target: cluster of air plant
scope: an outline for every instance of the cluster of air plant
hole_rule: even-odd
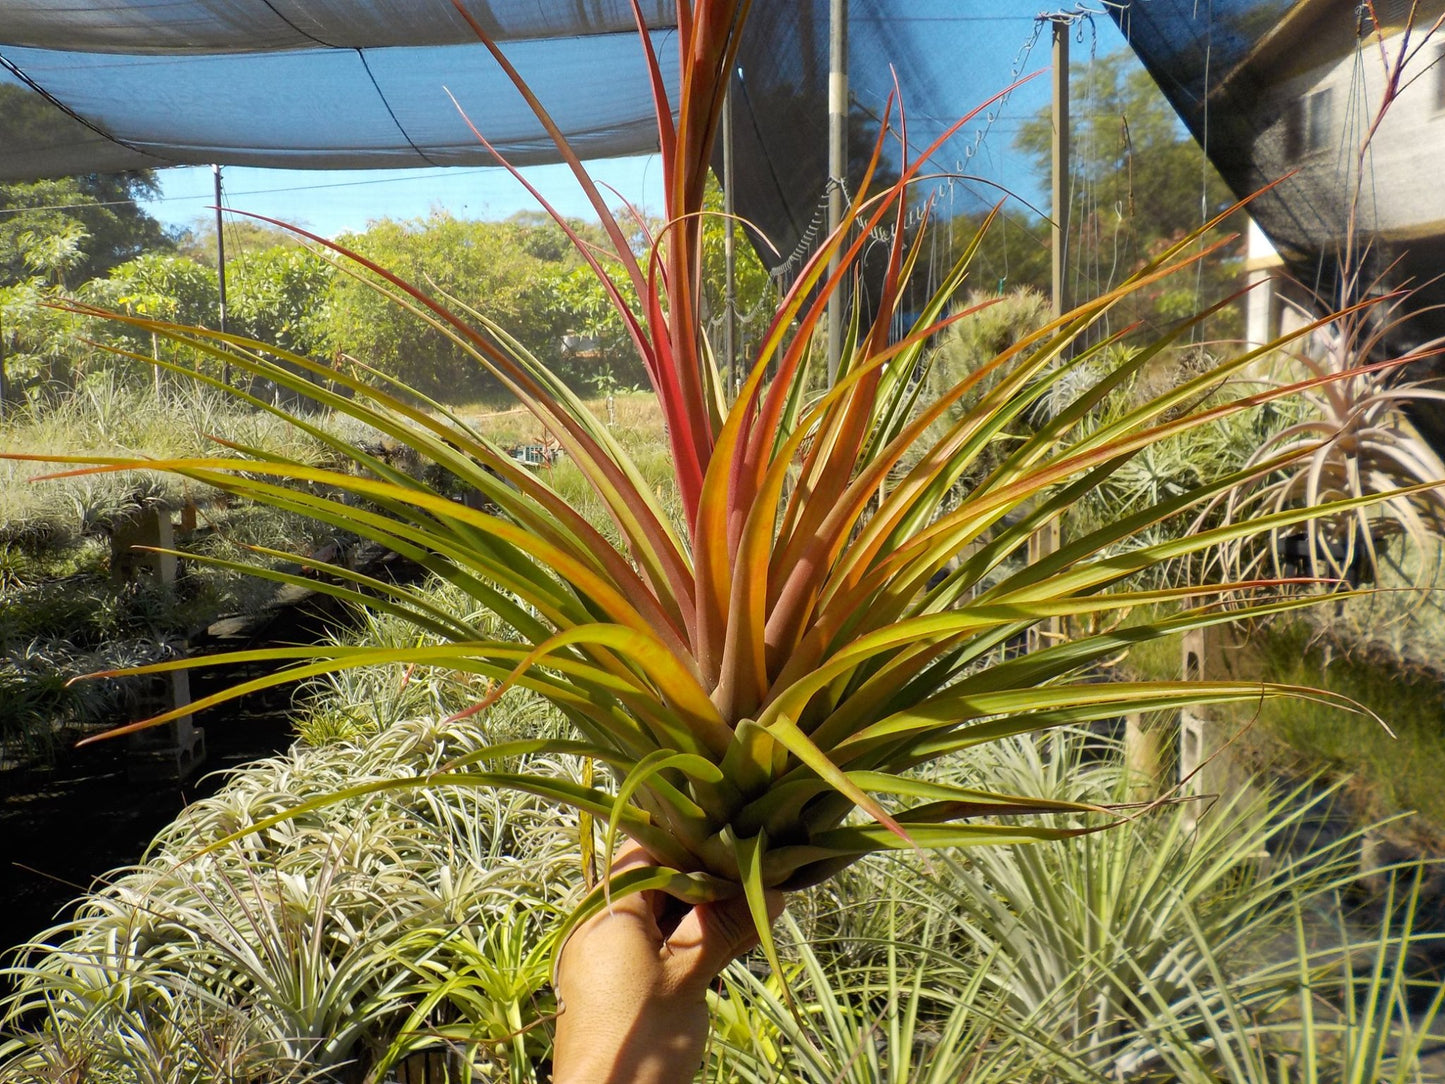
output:
[[[1406,367],[1440,353],[1440,339],[1399,351],[1396,340],[1409,340],[1410,290],[1389,287],[1394,267],[1372,277],[1373,243],[1367,235],[1370,161],[1374,140],[1402,92],[1416,80],[1411,72],[1435,63],[1434,43],[1445,15],[1424,26],[1418,4],[1403,13],[1403,30],[1360,54],[1378,64],[1379,98],[1368,104],[1362,133],[1340,178],[1350,187],[1348,211],[1336,253],[1340,295],[1315,307],[1343,306],[1295,356],[1312,377],[1301,392],[1302,418],[1266,443],[1252,462],[1279,461],[1284,469],[1265,472],[1229,492],[1223,503],[1225,520],[1239,520],[1285,508],[1313,507],[1323,509],[1300,522],[1260,533],[1266,544],[1235,544],[1222,548],[1222,566],[1237,575],[1264,568],[1349,584],[1378,580],[1382,558],[1392,542],[1404,535],[1420,555],[1445,532],[1445,462],[1410,423],[1410,412],[1440,403],[1445,392],[1402,377]],[[1428,561],[1413,579],[1421,587],[1434,578]],[[1373,19],[1376,5],[1365,5]]]
[[[1303,837],[1330,794],[1243,794],[1190,829],[1196,811],[1179,806],[1106,832],[1033,847],[977,849],[944,876],[915,860],[861,862],[797,898],[779,926],[781,973],[764,976],[739,961],[711,999],[715,1038],[703,1080],[904,1081],[931,1084],[1171,1079],[1249,1084],[1280,1079],[1281,1066],[1309,1067],[1302,1080],[1420,1080],[1444,993],[1412,976],[1409,961],[1441,940],[1419,928],[1420,882],[1388,892],[1379,929],[1346,924],[1335,892],[1355,875],[1356,834],[1316,844]],[[511,791],[444,786],[330,802],[205,856],[196,852],[236,828],[353,785],[435,771],[485,744],[531,731],[536,721],[495,710],[481,733],[470,720],[401,722],[361,742],[297,749],[245,770],[162,832],[144,863],[87,894],[74,917],[27,944],[0,978],[13,992],[0,1000],[0,1082],[225,1080],[275,1084],[415,1076],[423,1059],[463,1079],[531,1084],[547,1055],[554,1002],[546,985],[561,914],[579,887],[576,817],[559,817],[549,801]],[[1044,744],[1021,738],[936,765],[931,778],[954,786],[986,781],[1063,802],[1108,804],[1125,784],[1115,750],[1094,735],[1062,732]],[[576,782],[580,764],[538,757],[514,769]],[[1337,944],[1304,940],[1305,915],[1340,922]]]
[[[1219,503],[1225,522],[1241,522],[1291,508],[1326,506],[1345,499],[1353,503],[1231,544],[1222,551],[1232,575],[1291,574],[1358,583],[1377,580],[1381,563],[1394,541],[1406,538],[1418,553],[1430,552],[1429,540],[1445,535],[1445,462],[1411,424],[1410,410],[1445,401],[1445,391],[1399,378],[1405,366],[1435,355],[1438,344],[1428,343],[1401,355],[1389,346],[1409,314],[1403,310],[1409,293],[1389,294],[1368,308],[1350,311],[1320,330],[1290,358],[1310,375],[1310,386],[1299,393],[1297,419],[1266,440],[1248,462],[1251,467],[1273,460],[1284,465],[1228,492]]]
[[[194,804],[156,840],[146,861],[84,897],[73,917],[21,947],[0,978],[0,1082],[53,1079],[287,1081],[385,1078],[389,1065],[430,1049],[459,1064],[491,1064],[481,1078],[530,1082],[546,1047],[546,1031],[532,1032],[555,1008],[547,987],[555,913],[577,887],[577,822],[538,799],[517,793],[445,788],[336,803],[318,817],[295,819],[211,855],[196,858],[196,850],[245,824],[351,784],[427,773],[480,745],[477,728],[433,719],[400,723],[366,742],[298,749],[238,773],[219,794]],[[517,767],[564,780],[574,777],[577,764],[536,757]],[[81,1076],[58,1075],[65,1065],[80,1065]]]
[[[940,874],[915,861],[863,862],[791,906],[779,930],[790,1004],[781,978],[734,964],[713,1004],[716,1054],[703,1080],[1008,1084],[1169,1080],[1194,1084],[1345,1081],[1435,1082],[1444,992],[1429,970],[1445,936],[1429,930],[1422,913],[1437,873],[1415,864],[1384,871],[1379,913],[1368,917],[1344,897],[1355,882],[1362,831],[1315,835],[1340,791],[1310,783],[1273,790],[1261,779],[1207,812],[1178,805],[1105,832],[1033,847],[975,849]],[[1116,748],[1101,757],[1099,735],[1062,734],[1047,742],[1004,742],[976,762],[941,765],[940,778],[1006,779],[1020,791],[1107,802],[1127,787]]]

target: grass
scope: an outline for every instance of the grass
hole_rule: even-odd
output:
[[[547,948],[557,904],[576,888],[576,820],[524,795],[458,787],[356,800],[253,836],[242,845],[196,860],[194,850],[240,823],[294,805],[345,782],[435,770],[452,758],[535,723],[521,702],[519,715],[507,708],[489,713],[484,726],[406,721],[364,740],[297,749],[239,772],[219,795],[194,804],[157,839],[144,863],[88,896],[74,919],[37,938],[13,963],[14,993],[0,1003],[0,1082],[68,1080],[59,1067],[81,1061],[96,1084],[168,1080],[266,1081],[361,1080],[358,1063],[385,1080],[387,1064],[417,1050],[458,1048],[502,1071],[478,1079],[522,1079],[541,1050],[528,1029],[549,1013]],[[532,768],[566,776],[575,766],[551,761]]]
[[[1445,594],[1441,571],[1445,571],[1445,541],[1433,539],[1422,549],[1397,543],[1382,554],[1379,580],[1374,591],[1349,600],[1320,615],[1337,640],[1369,646],[1380,658],[1393,658],[1408,666],[1445,669]]]
[[[1338,613],[1321,607],[1312,621],[1281,622],[1251,629],[1245,650],[1227,652],[1236,675],[1320,688],[1355,700],[1382,718],[1393,735],[1367,716],[1352,714],[1307,700],[1287,698],[1266,702],[1257,711],[1240,707],[1214,709],[1214,715],[1232,729],[1243,729],[1239,752],[1251,765],[1302,776],[1321,771],[1351,778],[1346,794],[1362,821],[1392,818],[1403,812],[1416,815],[1393,823],[1391,831],[1408,836],[1436,851],[1445,843],[1445,793],[1437,782],[1445,776],[1445,689],[1439,670],[1404,658],[1378,643],[1340,648],[1341,622]],[[1140,679],[1178,674],[1182,661],[1178,636],[1131,648],[1123,669]]]
[[[1195,827],[1188,810],[1177,806],[1113,832],[1028,847],[978,849],[931,872],[914,862],[869,863],[790,909],[784,923],[806,1024],[789,1012],[774,981],[735,965],[726,975],[728,999],[718,999],[719,1037],[726,1050],[710,1080],[949,1084],[1106,1081],[1255,1084],[1306,1080],[1290,1071],[1302,1052],[1324,1071],[1320,1079],[1376,1080],[1382,1049],[1401,1050],[1399,1080],[1435,1081],[1436,1075],[1413,1075],[1420,1029],[1439,1031],[1425,1015],[1387,1024],[1410,989],[1402,968],[1389,967],[1369,981],[1370,953],[1388,954],[1391,966],[1412,946],[1432,940],[1399,916],[1415,903],[1407,873],[1387,912],[1389,940],[1376,941],[1374,930],[1348,933],[1336,890],[1352,876],[1354,836],[1309,851],[1308,859],[1258,860],[1282,836],[1304,832],[1315,811],[1331,799],[1254,793],[1220,804]],[[1030,741],[995,750],[991,767],[1058,796],[1117,794],[1122,782],[1116,757],[1081,761],[1079,744],[1061,743],[1047,753]],[[1382,1005],[1375,1018],[1349,1020],[1356,1046],[1375,1046],[1374,1065],[1345,1048],[1341,985]],[[1305,912],[1321,915],[1336,945],[1295,945],[1296,921]],[[1024,909],[1007,903],[1022,881],[1035,902]],[[1313,1015],[1307,1028],[1293,1011],[1296,999]],[[1364,1070],[1354,1078],[1335,1072],[1352,1061]]]
[[[251,612],[269,603],[275,585],[234,570],[193,563],[173,590],[146,581],[119,587],[108,580],[109,530],[119,518],[146,501],[178,508],[189,498],[199,501],[202,532],[182,545],[196,554],[227,560],[247,560],[249,545],[304,552],[326,541],[315,522],[256,505],[213,502],[161,475],[124,473],[35,483],[29,480],[47,470],[43,465],[0,461],[0,718],[10,760],[52,753],[57,729],[113,722],[129,694],[97,685],[65,686],[68,677],[146,660],[145,650],[166,638],[181,638],[223,614]],[[162,456],[213,453],[215,437],[319,460],[323,450],[298,430],[263,412],[244,409],[200,386],[133,387],[102,371],[65,400],[8,413],[0,429],[0,446],[36,454],[89,454],[140,449]],[[376,724],[415,714],[422,703],[447,714],[476,699],[476,690],[366,671],[336,681],[323,711],[310,699],[297,718],[303,733],[317,741],[375,732]],[[621,393],[589,403],[661,490],[671,476],[656,397],[649,393]],[[458,411],[502,447],[538,440],[535,424],[526,412],[474,405]],[[606,516],[574,466],[563,459],[548,469],[568,498],[599,522]],[[383,624],[364,631],[383,639],[404,634]],[[345,426],[346,418],[322,418],[324,426]]]
[[[516,689],[472,726],[450,727],[433,721],[476,700],[475,678],[391,666],[330,675],[299,718],[303,742],[290,754],[239,774],[223,794],[192,809],[159,839],[145,865],[91,898],[78,917],[16,965],[21,990],[0,1016],[0,1082],[63,1079],[53,1067],[83,1056],[97,1084],[120,1084],[157,1065],[232,1081],[348,1080],[425,1049],[465,1052],[480,1081],[528,1081],[548,1042],[547,935],[579,888],[574,821],[525,796],[450,789],[356,800],[289,821],[197,863],[179,860],[234,827],[357,779],[429,770],[478,742],[562,732],[556,712]],[[1269,889],[1252,858],[1269,818],[1251,806],[1199,836],[1183,831],[1174,810],[1102,837],[979,853],[965,864],[865,863],[795,901],[783,930],[785,968],[808,1007],[805,1028],[786,1007],[777,983],[735,966],[713,1004],[718,1040],[706,1079],[748,1081],[1089,1082],[1112,1080],[1152,1049],[1181,1080],[1254,1084],[1255,1075],[1220,1064],[1213,1048],[1258,1054],[1280,1045],[1254,1008],[1293,982],[1299,966],[1259,967],[1241,980],[1222,968],[1202,930],[1226,926],[1236,948],[1248,941],[1245,928],[1267,930]],[[1063,744],[1019,743],[984,770],[1019,790],[1103,801],[1119,778],[1111,762],[1079,766]],[[660,423],[650,396],[618,397],[617,436],[643,452],[657,441]],[[1170,675],[1179,663],[1172,639],[1136,652],[1130,662]],[[1010,877],[1050,886],[1046,907],[1012,909]],[[391,642],[415,634],[379,616],[356,633],[357,643]],[[1317,666],[1303,643],[1280,637],[1271,665]],[[1221,1041],[1209,1033],[1221,1002],[1239,1015]],[[1113,1016],[1103,1034],[1090,1023],[1102,1004]],[[562,489],[575,468],[564,461],[551,470]],[[1288,892],[1280,892],[1277,919],[1288,920]],[[507,420],[478,419],[494,435]]]
[[[54,670],[56,676],[83,671],[104,640],[153,636],[204,621],[207,614],[253,608],[269,597],[269,585],[238,573],[212,569],[192,580],[180,597],[166,599],[144,588],[117,593],[101,576],[108,554],[103,529],[138,496],[178,503],[183,496],[156,475],[140,479],[119,475],[31,484],[27,465],[0,461],[0,643],[10,654],[0,688],[31,715],[36,703],[49,703],[55,690],[18,692],[21,681],[66,638],[82,650]],[[1445,657],[1445,618],[1433,593],[1393,591],[1352,601],[1326,615],[1331,626],[1354,640],[1375,640],[1373,649],[1329,658],[1303,628],[1261,632],[1273,680],[1317,684],[1360,700],[1387,719],[1397,738],[1360,719],[1303,702],[1279,700],[1267,705],[1257,732],[1271,754],[1357,775],[1354,792],[1371,816],[1418,809],[1425,834],[1445,834],[1445,795],[1429,781],[1445,775],[1445,710],[1436,677],[1424,662]],[[44,453],[116,450],[143,446],[165,456],[207,451],[210,433],[274,448],[283,442],[294,451],[298,432],[265,414],[240,410],[200,388],[171,388],[159,400],[150,388],[132,389],[101,373],[70,399],[42,411],[11,412],[1,430],[5,446]],[[647,392],[627,392],[588,401],[594,416],[611,421],[611,429],[674,513],[680,512],[670,486],[672,474],[657,397]],[[438,693],[419,679],[408,687],[395,673],[382,678],[361,674],[351,677],[350,695],[330,700],[350,707],[300,717],[313,737],[349,735],[362,721],[396,717],[383,689],[403,688],[409,709]],[[216,508],[206,512],[214,529],[201,548],[217,556],[233,556],[246,544],[293,548],[310,524],[263,510]],[[536,423],[526,412],[478,404],[457,409],[462,417],[503,447],[537,440]],[[1133,647],[1126,668],[1145,679],[1176,676],[1180,660],[1177,636]],[[612,530],[593,492],[566,459],[544,469],[562,494],[605,531]],[[1414,565],[1399,571],[1401,583],[1416,578]]]
[[[214,451],[213,436],[298,452],[307,439],[294,428],[259,413],[238,410],[224,398],[200,386],[166,387],[159,396],[153,389],[128,386],[112,373],[97,373],[68,398],[9,411],[0,427],[0,442],[7,450],[39,455],[81,454],[144,450],[151,455],[186,455]],[[0,530],[8,534],[23,532],[26,524],[51,523],[53,535],[77,537],[104,523],[139,497],[179,505],[185,496],[177,482],[150,474],[126,473],[34,485],[30,479],[53,470],[42,464],[0,461]]]
[[[294,723],[301,741],[312,746],[369,740],[405,720],[427,717],[442,718],[470,707],[486,696],[490,684],[475,674],[390,664],[354,668],[319,676],[301,687]],[[436,637],[424,633],[392,614],[362,613],[354,629],[338,630],[331,635],[334,643],[373,647],[438,642]],[[434,601],[460,610],[465,601],[460,593],[438,578],[427,581],[424,590]],[[500,632],[500,623],[491,615],[475,612],[468,617],[484,627]],[[517,695],[508,702],[513,716],[519,715]]]
[[[117,522],[141,507],[159,505],[175,511],[191,500],[199,505],[202,525],[212,528],[210,546],[218,550],[246,544],[305,546],[314,528],[301,519],[217,504],[210,494],[153,473],[126,472],[35,482],[36,478],[55,469],[44,464],[0,460],[0,586],[7,594],[75,574],[105,572],[109,557],[109,535]],[[317,459],[321,448],[306,435],[270,415],[245,409],[199,385],[155,390],[124,385],[112,374],[98,372],[74,394],[62,400],[11,411],[0,425],[0,445],[8,451],[37,455],[100,454],[146,449],[149,455],[214,454],[216,438]],[[214,607],[243,609],[253,602],[241,576],[214,573],[202,591],[212,594]],[[0,646],[26,634],[0,623]],[[30,620],[44,624],[43,614]]]
[[[55,750],[58,730],[111,724],[132,706],[133,692],[114,682],[66,686],[68,677],[164,657],[155,653],[167,641],[182,639],[222,614],[251,611],[268,603],[275,587],[248,575],[194,562],[173,587],[143,577],[129,584],[114,584],[109,577],[111,531],[122,518],[147,505],[177,510],[190,498],[198,502],[201,533],[182,543],[193,552],[231,560],[244,559],[251,544],[306,551],[319,541],[312,522],[255,506],[209,501],[205,495],[151,474],[124,473],[38,482],[30,480],[50,469],[40,464],[0,461],[0,743],[0,764],[47,756]],[[212,436],[295,453],[321,450],[295,428],[195,386],[153,388],[127,386],[111,373],[97,372],[67,398],[8,412],[0,428],[0,447],[33,454],[101,453],[146,447],[160,454],[196,454],[215,448]]]
[[[1401,664],[1398,659],[1365,649],[1348,652],[1329,651],[1328,642],[1312,637],[1310,629],[1298,625],[1263,631],[1257,638],[1271,672],[1281,681],[1315,684],[1350,697],[1379,714],[1394,732],[1394,737],[1367,718],[1343,714],[1301,700],[1264,704],[1260,721],[1262,733],[1300,758],[1321,760],[1336,772],[1355,776],[1352,796],[1366,817],[1373,819],[1411,810],[1418,814],[1399,828],[1439,844],[1445,840],[1445,792],[1438,782],[1445,777],[1445,696],[1439,672]]]
[[[656,395],[650,391],[620,391],[611,396],[599,396],[584,401],[592,415],[606,424],[651,487],[679,533],[685,533],[682,506],[676,488],[675,469],[667,443],[663,415]],[[563,456],[551,465],[535,468],[551,486],[614,545],[621,545],[621,538],[602,500],[575,465]],[[533,417],[523,409],[498,410],[484,403],[456,408],[457,415],[502,449],[540,441],[543,437]]]

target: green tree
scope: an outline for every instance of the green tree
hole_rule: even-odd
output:
[[[1071,225],[1069,273],[1075,301],[1101,294],[1234,202],[1232,195],[1148,74],[1126,50],[1071,66]],[[1201,263],[1198,273],[1187,281],[1169,282],[1139,291],[1110,321],[1114,330],[1138,320],[1153,330],[1233,291],[1241,269],[1242,245],[1237,240],[1222,254]],[[1033,158],[1044,177],[1051,167],[1051,116],[1046,108],[1021,128],[1016,144]],[[1241,329],[1239,314],[1231,311],[1213,319],[1206,332],[1213,336],[1237,336]],[[1244,230],[1243,213],[1203,238],[1206,245]]]
[[[225,240],[228,262],[238,258],[247,252],[264,250],[279,246],[302,247],[302,241],[295,235],[284,229],[240,215],[232,215],[224,223]],[[177,252],[214,271],[217,263],[217,249],[214,217],[197,218],[194,226],[184,230],[176,240]]]
[[[702,234],[702,272],[703,294],[709,316],[717,320],[725,311],[725,250],[728,221],[723,217],[724,199],[722,190],[715,176],[710,173],[704,196],[704,220]],[[773,283],[749,239],[749,231],[735,222],[735,288],[737,309],[744,313],[752,312],[773,297]]]
[[[45,389],[71,380],[77,364],[74,320],[49,304],[58,294],[57,288],[46,284],[40,276],[33,276],[13,284],[0,286],[0,398],[11,401],[34,397]]]
[[[621,317],[595,274],[588,267],[575,263],[554,270],[551,291],[559,322],[568,332],[566,344],[582,343],[586,356],[570,355],[560,359],[561,371],[578,385],[614,384],[624,386],[643,384],[646,378]],[[727,221],[723,216],[724,194],[714,175],[708,175],[704,197],[702,240],[702,314],[721,364],[722,322],[726,317],[725,256]],[[742,225],[735,224],[735,305],[740,315],[750,317],[754,335],[765,322],[757,314],[771,315],[770,304],[774,297],[773,283]],[[635,293],[627,282],[618,282],[619,290],[637,312]],[[640,230],[633,240],[633,248],[640,256],[648,243]],[[646,227],[656,237],[663,224],[654,222]]]
[[[554,363],[555,371],[575,387],[599,391],[614,387],[628,387],[642,385],[647,379],[621,318],[593,271],[585,265],[558,263],[547,268],[545,294],[556,325],[562,331],[560,355]],[[636,295],[629,283],[618,283],[619,288],[636,311]]]
[[[557,271],[575,266],[575,254],[562,259],[547,258],[563,250],[533,221],[519,218],[501,222],[464,221],[441,212],[423,220],[374,222],[364,234],[342,236],[341,242],[413,282],[447,295],[494,320],[543,361],[556,364],[560,357],[568,316],[552,297]],[[327,298],[322,345],[335,356],[347,355],[403,380],[423,394],[450,399],[494,393],[499,385],[438,330],[417,327],[415,322],[371,288],[349,276],[335,276]]]
[[[83,351],[75,337],[74,319],[54,306],[72,296],[66,286],[85,257],[83,248],[90,237],[81,222],[71,220],[59,223],[56,232],[18,231],[14,239],[20,261],[28,273],[24,278],[0,285],[0,378],[0,399],[16,397],[18,390],[29,396],[52,386],[70,387],[74,385]]]
[[[87,282],[79,293],[84,301],[139,317],[177,323],[216,326],[218,310],[218,290],[214,272],[186,257],[167,252],[149,252],[112,269],[108,276]],[[97,331],[119,346],[138,353],[196,365],[201,360],[191,351],[182,352],[175,342],[123,324],[107,324]],[[119,368],[141,378],[160,376],[150,369],[116,361]]]
[[[141,209],[136,201],[157,191],[153,175],[147,172],[110,175],[93,175],[16,183],[0,184],[0,284],[13,284],[28,276],[22,235],[54,236],[78,225],[86,234],[73,274],[77,281],[104,275],[112,268],[148,250],[169,250],[174,246],[159,224]]]
[[[85,290],[87,300],[133,314],[173,322],[214,326],[216,322],[218,291],[214,272],[184,256],[163,252],[150,252],[115,267],[106,278],[92,281]]]
[[[25,182],[0,183],[0,286],[15,284],[29,276],[20,235],[27,233],[49,236],[63,232],[72,223],[79,223],[87,236],[75,269],[76,281],[101,276],[113,267],[147,250],[173,247],[173,243],[157,221],[143,211],[137,201],[156,194],[157,186],[153,170],[108,174],[90,174]],[[0,84],[0,144],[64,146],[94,134],[25,88]]]
[[[228,264],[228,329],[306,356],[324,349],[326,330],[318,309],[328,293],[334,272],[330,264],[307,248],[292,244],[278,244],[257,252],[249,252]]]
[[[1047,296],[1051,288],[1051,247],[1049,222],[1029,213],[1020,213],[1015,205],[1006,204],[984,233],[970,264],[968,280],[973,291],[986,295],[999,295],[1017,290],[1035,290]],[[940,232],[946,239],[950,267],[984,227],[987,212],[962,212],[940,226]]]

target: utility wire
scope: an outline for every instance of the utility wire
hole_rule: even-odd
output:
[[[213,197],[207,193],[194,195],[160,196],[145,199],[74,202],[21,207],[0,208],[0,214],[16,214],[29,211],[68,210],[96,207],[123,206],[198,200],[213,201]],[[350,181],[329,182],[324,184],[282,186],[233,191],[228,190],[228,195],[238,197],[258,195],[295,193],[392,183],[409,183],[419,179],[414,176],[396,176]],[[449,177],[459,177],[492,172],[502,167],[444,167],[457,172],[449,172]],[[178,168],[206,168],[200,166]]]

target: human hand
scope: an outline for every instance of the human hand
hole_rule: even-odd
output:
[[[757,945],[758,935],[744,897],[691,907],[657,890],[620,897],[576,929],[562,949],[556,986],[561,1009],[554,1038],[553,1084],[688,1084],[702,1062],[708,1028],[706,991],[728,962]],[[610,876],[655,862],[639,845],[630,842],[618,851]],[[769,916],[775,918],[784,907],[782,893],[770,892]]]

